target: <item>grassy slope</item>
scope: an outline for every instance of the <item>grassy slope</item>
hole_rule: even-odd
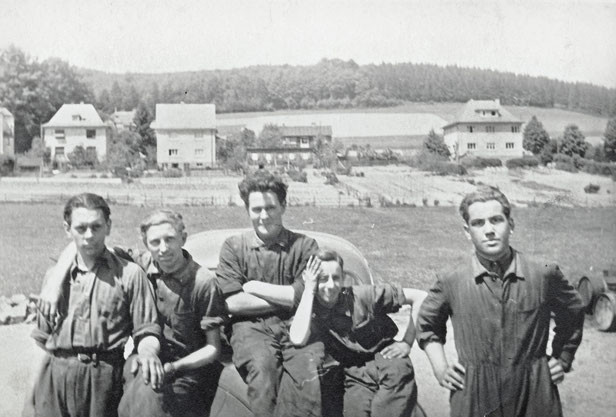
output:
[[[287,211],[287,225],[292,228],[303,228],[337,234],[355,243],[367,258],[377,277],[386,280],[427,289],[437,271],[442,270],[469,251],[469,246],[463,235],[456,210],[450,207],[426,208],[372,209],[291,207]],[[519,249],[544,259],[558,261],[568,276],[578,277],[591,266],[602,267],[611,262],[616,248],[616,209],[549,208],[515,209],[517,227],[513,242]],[[0,204],[0,226],[3,233],[0,257],[0,294],[9,295],[19,292],[27,293],[38,291],[42,274],[67,241],[61,226],[61,205]],[[207,229],[249,226],[243,208],[181,207],[189,233]],[[115,206],[111,215],[114,223],[110,243],[136,245],[138,241],[137,224],[149,209],[137,207]]]

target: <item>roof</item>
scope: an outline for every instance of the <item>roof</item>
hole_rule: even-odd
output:
[[[102,120],[98,113],[92,104],[82,104],[63,104],[59,110],[55,114],[47,123],[42,126],[46,127],[106,127],[106,124]]]
[[[247,152],[256,153],[312,153],[313,149],[309,148],[285,147],[247,147],[246,150]]]
[[[111,120],[116,124],[124,125],[125,126],[129,125],[134,122],[133,121],[135,114],[136,110],[133,110],[129,111],[115,111],[111,116]]]
[[[446,128],[461,123],[517,123],[522,124],[523,122],[512,114],[501,105],[499,99],[493,100],[475,100],[471,99],[463,106],[457,114],[455,120],[443,127]],[[482,111],[490,112],[495,111],[497,115],[495,116],[483,116]]]
[[[308,136],[332,136],[332,127],[328,125],[326,126],[317,125],[307,126],[283,126],[278,127],[283,137]]]
[[[182,103],[178,104],[156,104],[156,119],[149,125],[154,129],[216,129],[216,123],[215,104],[189,104]]]
[[[5,107],[0,107],[0,114],[5,115],[3,116],[8,116],[12,117],[13,116],[11,112]]]

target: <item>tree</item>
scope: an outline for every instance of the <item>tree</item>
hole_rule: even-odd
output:
[[[541,163],[545,165],[554,161],[554,156],[557,152],[558,148],[558,139],[550,139],[548,143],[544,147],[539,155]]]
[[[448,159],[451,155],[449,148],[446,145],[442,136],[435,133],[436,132],[432,129],[424,140],[423,144],[423,148],[429,153],[436,155],[441,156]]]
[[[141,140],[139,145],[139,149],[143,154],[147,154],[147,149],[152,147],[156,149],[156,136],[154,131],[150,126],[154,118],[151,114],[147,106],[144,102],[139,102],[133,120],[134,126],[133,130],[140,136]]]
[[[257,145],[261,147],[282,147],[282,134],[279,127],[274,124],[266,124],[263,128],[258,138]]]
[[[565,154],[569,156],[578,155],[583,158],[588,148],[588,144],[585,140],[585,137],[576,124],[571,124],[566,127],[561,142],[558,149],[559,153]]]
[[[80,145],[74,148],[72,152],[67,155],[68,158],[72,165],[77,168],[86,168],[84,167],[93,168],[98,165],[98,159],[96,151],[94,148],[86,149]]]
[[[608,122],[604,134],[604,150],[605,158],[609,161],[616,161],[616,117],[612,117]]]
[[[140,147],[141,138],[136,132],[128,131],[122,131],[121,133],[111,138],[105,161],[106,168],[115,173],[125,173],[127,169],[135,171],[143,170],[145,164],[140,154]]]
[[[217,139],[216,144],[217,160],[220,161],[225,168],[235,171],[241,171],[243,168],[246,161],[246,149],[249,147],[255,146],[256,138],[254,133],[252,130],[244,128],[237,132],[230,135],[226,138]]]
[[[531,152],[535,155],[540,154],[543,149],[550,140],[550,137],[540,121],[533,115],[531,119],[524,129],[523,136],[523,148]]]

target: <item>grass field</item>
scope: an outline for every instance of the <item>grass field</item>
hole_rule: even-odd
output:
[[[427,289],[435,274],[469,252],[469,246],[463,235],[456,210],[452,207],[428,207],[387,209],[375,208],[339,208],[288,207],[286,220],[288,227],[322,231],[343,236],[358,246],[368,260],[377,276],[384,280]],[[577,277],[590,267],[600,268],[612,261],[616,249],[616,208],[572,209],[547,206],[543,208],[516,209],[514,215],[518,226],[512,243],[521,250],[544,259],[558,261],[569,276]],[[0,204],[0,227],[3,232],[0,257],[0,294],[9,295],[20,292],[38,292],[42,275],[67,242],[61,220],[62,206],[45,204]],[[188,233],[210,229],[249,226],[244,208],[238,207],[218,208],[204,207],[179,207],[186,220]],[[131,206],[116,206],[112,208],[113,227],[109,243],[133,246],[139,243],[137,227],[140,220],[151,209]]]

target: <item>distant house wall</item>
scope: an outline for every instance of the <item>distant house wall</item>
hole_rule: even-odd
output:
[[[455,144],[458,143],[458,150],[459,156],[469,156],[484,157],[505,158],[509,159],[523,156],[524,152],[522,144],[523,140],[521,123],[502,124],[500,123],[461,123],[447,127],[444,132],[444,140],[449,148],[453,158],[455,158]]]
[[[216,162],[216,148],[215,129],[156,129],[157,145],[157,162],[160,167],[164,169],[174,167],[182,169],[188,168],[193,169],[202,169],[206,167],[213,167]]]
[[[76,146],[81,146],[85,149],[92,147],[96,149],[97,155],[100,161],[105,157],[107,152],[108,132],[108,128],[104,127],[94,127],[90,128],[78,127],[44,127],[43,132],[45,146],[51,148],[51,157],[53,161],[58,153],[60,156],[62,152],[66,156],[72,152]]]
[[[14,131],[14,116],[7,111],[0,111],[0,154],[13,156],[15,154]]]

